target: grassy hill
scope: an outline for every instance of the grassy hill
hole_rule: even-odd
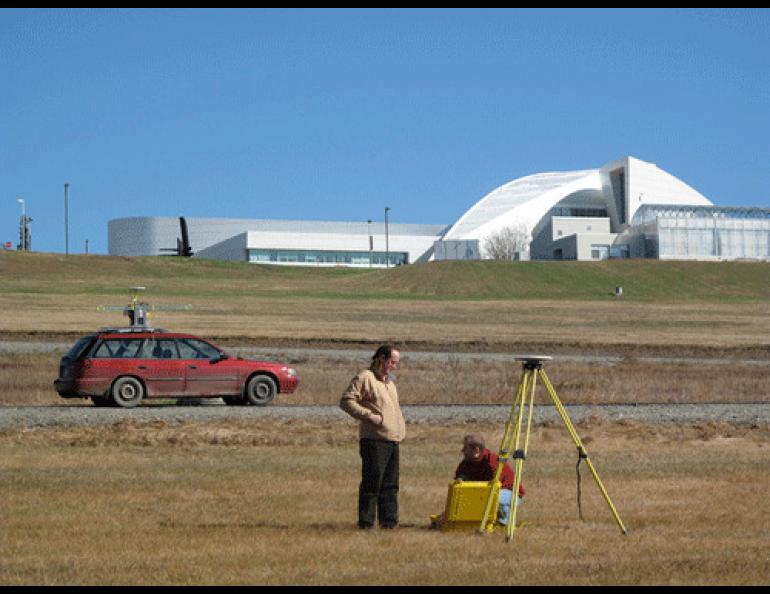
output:
[[[770,263],[729,263],[630,261],[613,260],[600,262],[439,262],[405,267],[386,272],[378,278],[373,275],[360,277],[349,283],[364,293],[372,292],[387,295],[474,299],[539,299],[602,300],[615,298],[615,286],[623,287],[623,300],[660,301],[682,301],[767,300],[770,296]]]
[[[283,345],[372,345],[393,342],[416,350],[433,348],[509,352],[699,353],[714,356],[766,358],[770,348],[770,263],[722,263],[637,261],[573,262],[436,262],[386,269],[313,268],[260,265],[162,257],[125,258],[119,257],[6,252],[0,254],[0,338],[25,339],[57,336],[69,340],[101,326],[126,324],[126,318],[118,311],[102,311],[102,305],[123,306],[129,301],[129,287],[146,286],[145,300],[154,306],[191,304],[192,310],[152,313],[152,324],[236,344]],[[615,298],[615,286],[624,288],[623,298]]]
[[[592,262],[537,262],[453,261],[425,263],[383,270],[331,268],[287,267],[164,257],[146,257],[136,258],[35,253],[1,252],[0,257],[0,293],[29,293],[105,295],[126,295],[129,286],[146,285],[153,295],[220,296],[279,296],[339,298],[456,300],[615,300],[614,287],[623,286],[623,301],[692,302],[767,302],[770,298],[770,263],[744,262],[673,262],[636,260]]]

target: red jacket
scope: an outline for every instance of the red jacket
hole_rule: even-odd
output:
[[[499,462],[497,454],[485,448],[482,453],[481,458],[477,461],[468,461],[464,459],[459,464],[455,473],[455,479],[460,479],[472,481],[489,481],[493,479]],[[501,488],[511,490],[513,489],[515,474],[506,460],[500,478],[501,484]],[[519,485],[519,497],[525,496],[525,490],[522,484]]]

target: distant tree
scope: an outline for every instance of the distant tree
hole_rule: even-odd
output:
[[[528,230],[524,224],[519,224],[503,228],[497,232],[490,235],[484,240],[483,247],[484,253],[486,258],[497,260],[515,260],[517,252],[527,251],[529,248],[530,238]]]

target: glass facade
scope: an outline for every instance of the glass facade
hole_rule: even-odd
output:
[[[248,262],[253,263],[281,264],[329,266],[338,265],[368,267],[370,263],[374,267],[386,267],[386,252],[372,251],[338,251],[273,249],[253,248],[248,250]],[[408,252],[388,252],[387,257],[387,265],[394,267],[408,263]]]
[[[634,223],[645,226],[648,241],[657,237],[657,254],[658,258],[683,259],[714,258],[727,259],[770,259],[770,209],[755,208],[646,206],[640,209],[634,219]]]

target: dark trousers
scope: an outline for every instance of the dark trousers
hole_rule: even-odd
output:
[[[360,442],[360,454],[362,461],[362,480],[360,484],[358,504],[359,517],[358,526],[364,528],[372,527],[377,519],[381,527],[392,527],[398,524],[399,459],[399,446],[397,442],[363,439]]]

